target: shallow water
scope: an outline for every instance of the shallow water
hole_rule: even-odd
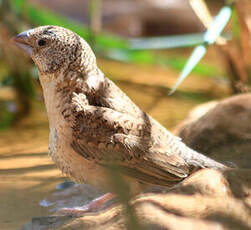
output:
[[[0,132],[0,202],[1,206],[0,211],[0,221],[1,225],[0,229],[15,229],[19,228],[33,216],[39,216],[48,214],[47,209],[43,208],[38,205],[39,201],[47,195],[54,189],[56,185],[64,180],[61,174],[55,167],[51,159],[47,156],[48,126],[45,112],[42,112],[40,117],[38,113],[34,114],[34,118],[31,117],[14,128]]]
[[[43,207],[39,206],[39,202],[49,195],[55,189],[56,185],[62,182],[66,179],[56,167],[47,155],[48,137],[48,124],[45,110],[42,103],[34,102],[34,110],[31,115],[20,122],[14,127],[0,132],[0,229],[6,230],[19,228],[33,217],[48,215],[48,209]],[[169,70],[153,67],[149,67],[143,66],[135,68],[135,66],[107,61],[99,60],[99,63],[106,74],[112,78],[139,106],[168,128],[171,129],[183,119],[193,107],[202,102],[207,101],[214,97],[217,97],[217,90],[222,92],[222,88],[218,87],[212,80],[205,79],[191,78],[181,87],[181,90],[188,90],[188,92],[178,93],[171,97],[168,97],[167,87],[172,86],[178,74]],[[196,86],[196,93],[190,93]]]

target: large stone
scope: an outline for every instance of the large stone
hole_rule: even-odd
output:
[[[222,173],[216,170],[210,169],[203,169],[193,174],[178,185],[173,188],[161,193],[155,193],[141,194],[130,202],[130,205],[117,204],[98,213],[88,215],[78,218],[55,216],[33,218],[32,221],[22,228],[22,230],[29,230],[33,229],[40,230],[81,230],[115,230],[133,229],[160,230],[164,229],[173,230],[177,230],[181,229],[192,230],[200,229],[207,230],[233,230],[231,229],[246,230],[251,229],[251,170],[242,170],[232,169]]]
[[[180,125],[174,131],[175,134],[181,137],[184,142],[190,147],[219,161],[222,161],[226,164],[243,168],[251,168],[251,156],[250,152],[251,146],[251,93],[234,96],[224,100],[203,105],[191,112],[190,116]]]

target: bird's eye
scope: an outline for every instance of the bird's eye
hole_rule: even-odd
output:
[[[44,46],[46,43],[46,41],[42,39],[41,38],[38,42],[39,47],[40,46]]]

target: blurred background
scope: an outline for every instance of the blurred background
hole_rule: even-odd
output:
[[[222,0],[167,0],[53,0],[0,0],[0,179],[0,201],[1,205],[0,214],[0,221],[4,229],[12,229],[21,225],[34,215],[45,215],[48,211],[38,206],[38,202],[60,182],[66,180],[47,156],[48,136],[48,123],[37,71],[30,58],[26,57],[10,42],[10,38],[27,29],[38,26],[51,24],[63,26],[74,31],[83,37],[91,46],[95,52],[100,69],[134,100],[137,105],[150,114],[168,129],[172,129],[182,121],[193,107],[199,104],[227,97],[234,94],[250,91],[251,65],[251,0],[226,1]],[[208,43],[205,39],[204,34],[211,26],[214,18],[224,6],[228,6],[231,11],[231,17],[223,27],[224,31],[214,44]],[[186,64],[195,47],[201,45],[206,47],[206,53],[199,63],[191,61],[194,67],[192,72],[172,96],[168,95]]]

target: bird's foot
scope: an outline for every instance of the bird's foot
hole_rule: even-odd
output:
[[[115,195],[111,193],[107,193],[103,195],[102,196],[95,199],[89,203],[81,207],[69,208],[65,208],[59,209],[56,213],[56,214],[75,217],[80,217],[87,214],[88,213],[94,213],[102,210],[106,208],[107,206],[107,202],[111,200],[115,197]]]

